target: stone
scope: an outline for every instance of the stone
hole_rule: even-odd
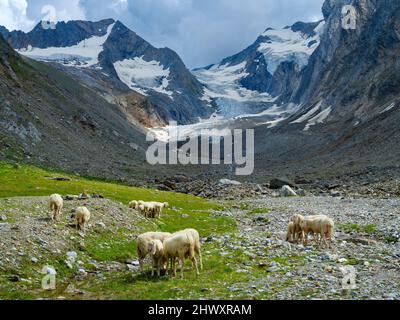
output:
[[[239,186],[237,185],[241,185],[243,184],[239,182],[234,180],[225,179],[221,179],[219,182],[219,184],[224,185],[234,185]]]
[[[296,197],[297,195],[296,193],[290,186],[286,185],[284,186],[283,186],[280,192],[280,196],[283,197]]]
[[[7,220],[7,216],[3,215],[0,216],[0,221],[4,221],[3,222]]]
[[[295,183],[291,182],[289,179],[285,178],[275,178],[271,180],[269,184],[271,189],[279,189],[285,186],[295,187]]]
[[[38,264],[38,259],[36,257],[32,257],[31,260],[31,262],[36,264],[37,262]]]

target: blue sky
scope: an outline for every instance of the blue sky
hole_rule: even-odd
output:
[[[281,27],[292,24],[298,20],[307,21],[315,21],[322,18],[321,9],[323,0],[109,0],[105,1],[89,0],[0,0],[0,23],[10,29],[20,29],[28,31],[45,15],[41,13],[43,6],[50,5],[55,7],[58,20],[74,20],[78,19],[97,20],[110,17],[121,21],[145,39],[157,47],[169,47],[178,52],[186,64],[191,68],[203,66],[216,62],[243,49],[249,45],[268,27]]]

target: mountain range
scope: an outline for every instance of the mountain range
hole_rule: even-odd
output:
[[[145,127],[163,126],[172,120],[189,127],[201,128],[203,122],[213,125],[256,129],[256,171],[261,179],[278,171],[282,174],[300,175],[314,172],[338,174],[356,170],[370,171],[371,167],[378,168],[397,168],[397,160],[400,155],[398,126],[400,99],[400,4],[398,0],[355,0],[350,2],[357,11],[356,30],[342,28],[342,7],[349,4],[349,0],[326,0],[322,8],[323,20],[309,23],[299,22],[281,29],[268,28],[247,48],[212,65],[190,71],[175,52],[167,48],[157,49],[118,21],[110,19],[95,22],[81,21],[59,22],[54,29],[43,29],[40,23],[31,32],[11,31],[0,26],[0,33],[4,39],[2,52],[8,52],[8,58],[3,58],[2,82],[9,86],[30,88],[31,79],[24,77],[26,67],[39,73],[38,77],[50,77],[62,95],[69,95],[81,109],[91,108],[90,117],[99,117],[103,111],[112,112],[111,119],[124,119],[121,126],[138,137],[146,131]],[[38,130],[30,131],[29,116],[27,112],[22,131],[38,136],[48,129],[31,124]],[[31,143],[12,133],[9,123],[7,128],[2,122],[2,133],[22,145]],[[59,78],[71,83],[93,101],[97,101],[96,105],[75,95],[75,90],[68,89]],[[48,109],[57,108],[68,113],[70,109],[57,98],[54,106],[49,102]],[[57,123],[62,115],[57,113],[56,118],[48,117],[47,123]],[[19,115],[14,105],[9,103],[6,113],[10,110]],[[115,123],[96,125],[110,130]],[[53,90],[42,88],[38,91],[50,94]],[[21,89],[21,97],[33,92]],[[133,140],[136,146],[144,148],[144,144]],[[70,146],[70,154],[80,147]],[[125,145],[132,143],[126,138]]]

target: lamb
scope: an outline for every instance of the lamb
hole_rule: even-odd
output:
[[[50,210],[52,210],[52,220],[58,220],[60,214],[63,207],[63,198],[58,194],[55,194],[51,195],[49,200],[50,204]]]
[[[160,277],[161,269],[164,265],[165,264],[163,243],[159,240],[151,240],[149,243],[148,247],[148,251],[151,256],[153,260],[153,266],[151,275],[153,278],[155,269],[157,270],[157,274],[159,278]]]
[[[162,242],[168,237],[172,235],[171,233],[159,232],[148,232],[143,234],[142,234],[137,237],[137,254],[139,259],[139,263],[141,272],[143,272],[143,264],[144,260],[148,254],[149,243],[153,240],[159,240]]]
[[[203,270],[203,264],[202,260],[201,247],[200,236],[198,231],[194,229],[187,229],[180,231],[175,233],[175,234],[184,233],[188,234],[193,240],[195,244],[195,249],[194,247],[195,253],[199,256],[200,264],[200,269]]]
[[[315,237],[316,242],[320,245],[322,241],[328,246],[327,238],[332,242],[332,238],[334,226],[333,220],[328,217],[324,215],[319,215],[317,216],[311,216],[307,217],[302,221],[300,225],[305,235],[305,245],[309,244],[308,243],[308,234],[313,233]],[[320,238],[318,242],[318,235],[320,235]]]
[[[199,275],[197,260],[195,256],[195,242],[189,234],[185,232],[181,232],[166,238],[163,243],[164,247],[164,257],[167,262],[171,262],[174,275],[176,277],[176,260],[178,259],[180,267],[181,278],[184,279],[183,272],[185,259],[190,259],[195,266],[197,275]],[[168,273],[168,267],[167,269],[167,275]]]
[[[81,230],[85,231],[86,225],[86,223],[90,220],[91,216],[90,211],[85,207],[78,207],[75,212],[76,226],[77,230]]]

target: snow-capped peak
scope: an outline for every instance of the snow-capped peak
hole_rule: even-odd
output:
[[[102,36],[93,36],[81,41],[75,45],[67,47],[58,47],[36,48],[29,45],[27,48],[16,50],[21,54],[36,60],[51,62],[57,62],[68,66],[81,67],[87,68],[96,66],[98,63],[98,57],[103,50],[103,46],[111,33],[114,26],[114,23],[108,26],[106,33]]]

